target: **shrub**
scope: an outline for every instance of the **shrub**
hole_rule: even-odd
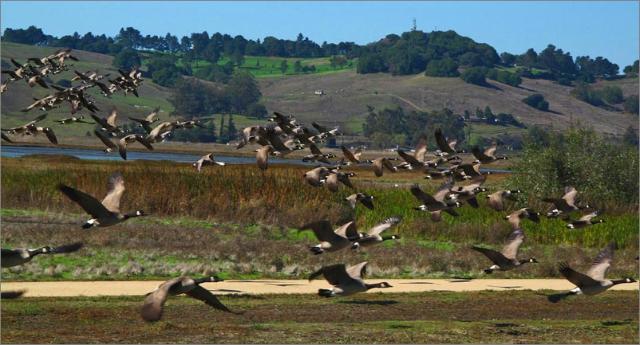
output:
[[[604,104],[600,94],[594,90],[588,85],[584,83],[579,83],[571,92],[571,94],[578,99],[585,102],[595,106],[600,106]]]
[[[533,94],[523,99],[522,101],[528,105],[539,110],[544,111],[548,111],[549,107],[549,103],[545,100],[543,95],[539,94]]]
[[[121,50],[114,58],[113,63],[114,66],[120,69],[129,70],[135,67],[139,67],[141,64],[141,60],[137,52],[132,49],[129,48]]]
[[[614,86],[607,86],[598,92],[601,96],[607,103],[612,104],[618,104],[623,102],[624,100],[623,93],[620,87]]]
[[[637,95],[633,95],[631,96],[626,98],[624,102],[624,110],[631,113],[638,115],[639,111],[639,96]]]
[[[600,208],[607,202],[624,207],[635,207],[638,202],[638,149],[634,147],[616,145],[599,136],[592,129],[573,129],[564,134],[552,135],[541,142],[539,138],[534,139],[530,135],[526,136],[522,158],[514,166],[515,173],[509,178],[512,185],[528,192],[530,197],[542,198],[561,193],[565,186],[575,186],[586,199],[596,201]]]
[[[455,77],[459,76],[458,68],[458,64],[452,59],[447,58],[440,60],[432,60],[428,63],[425,71],[425,75],[429,76],[440,77]]]
[[[472,67],[474,68],[469,68],[464,71],[461,75],[461,79],[468,83],[482,86],[486,86],[487,84],[485,77],[485,69],[480,67]]]
[[[490,69],[485,76],[490,79],[495,80],[501,83],[513,86],[519,86],[522,82],[522,80],[518,74],[509,72],[507,71],[494,69]]]

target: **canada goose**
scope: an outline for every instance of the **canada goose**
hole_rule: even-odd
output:
[[[267,146],[263,146],[256,150],[256,161],[259,168],[264,171],[268,168],[268,159],[270,155],[278,155],[272,146],[268,145]]]
[[[70,199],[82,207],[84,211],[91,215],[93,218],[85,222],[82,227],[84,229],[89,229],[94,226],[105,227],[114,225],[133,217],[145,216],[143,210],[138,210],[130,214],[125,214],[121,213],[119,208],[120,204],[120,200],[125,190],[123,177],[121,173],[117,172],[110,176],[108,186],[108,192],[104,199],[100,202],[92,196],[63,184],[58,184],[58,189]]]
[[[15,299],[20,297],[27,291],[23,290],[20,290],[16,291],[6,291],[0,292],[0,299]]]
[[[474,162],[480,162],[478,163],[486,164],[494,162],[498,160],[505,160],[509,158],[505,156],[495,156],[495,152],[497,149],[497,143],[493,142],[491,146],[482,151],[479,147],[475,146],[471,149],[474,156],[478,159]]]
[[[473,178],[471,183],[465,186],[459,186],[455,188],[452,188],[450,192],[455,195],[455,199],[459,200],[463,200],[467,202],[471,206],[474,208],[478,208],[479,206],[476,196],[479,193],[484,192],[487,190],[481,186],[486,180],[486,176],[478,176]]]
[[[97,73],[99,72],[93,71],[88,71],[85,73],[80,72],[76,70],[75,69],[73,73],[77,75],[70,80],[74,81],[81,80],[90,83],[95,82],[109,76],[110,74],[101,75]]]
[[[436,222],[441,220],[441,211],[444,211],[453,216],[458,216],[458,213],[452,208],[461,206],[461,203],[454,199],[445,198],[449,195],[450,190],[453,185],[453,181],[450,180],[440,186],[437,192],[432,196],[422,191],[417,183],[411,187],[411,193],[423,204],[413,209],[423,211],[427,211],[431,213],[431,219]]]
[[[10,81],[6,81],[0,84],[0,94],[5,92],[6,90],[7,92],[8,86],[8,82]]]
[[[146,137],[147,142],[154,142],[164,141],[167,136],[174,130],[176,129],[177,125],[177,121],[166,121],[160,123],[153,128]]]
[[[43,120],[47,117],[47,113],[38,116],[33,120],[21,126],[6,129],[2,129],[2,131],[4,131],[11,135],[20,134],[24,135],[27,134],[33,134],[29,132],[31,131],[36,127],[35,124]]]
[[[392,173],[397,172],[398,169],[391,162],[391,160],[398,160],[395,158],[390,158],[383,157],[375,159],[371,162],[372,164],[373,169],[375,176],[379,177],[383,176],[383,170],[386,169]]]
[[[534,258],[519,260],[517,258],[517,252],[525,237],[522,229],[515,229],[508,238],[506,244],[500,252],[490,249],[474,246],[471,248],[483,254],[495,264],[484,270],[485,273],[490,274],[495,270],[500,270],[504,271],[513,269],[527,263],[537,263],[538,261]]]
[[[37,108],[43,111],[48,111],[58,106],[56,105],[60,103],[64,100],[54,95],[49,95],[39,99],[34,98],[34,102],[27,107],[20,110],[23,112],[27,112],[32,109]]]
[[[64,118],[60,120],[57,120],[55,121],[61,124],[70,124],[75,122],[79,123],[90,124],[96,124],[93,122],[89,122],[84,120],[85,116],[81,115],[77,117]]]
[[[352,172],[345,173],[334,170],[331,170],[325,180],[325,183],[328,189],[333,192],[338,192],[339,183],[343,184],[350,188],[354,189],[355,188],[351,182],[349,178],[357,175]]]
[[[49,88],[42,75],[34,75],[36,76],[31,76],[27,81],[28,86],[31,87],[35,86],[37,84],[44,88]]]
[[[140,127],[144,128],[147,133],[150,133],[153,129],[149,126],[160,119],[156,116],[160,110],[160,108],[155,108],[152,112],[143,119],[136,118],[132,117],[128,117],[129,119],[138,123]]]
[[[3,131],[1,134],[2,141],[3,140],[9,143],[14,143]]]
[[[400,222],[402,220],[398,217],[393,217],[387,219],[371,228],[363,237],[358,239],[354,241],[351,248],[356,249],[360,247],[365,247],[380,243],[387,240],[393,240],[401,238],[399,235],[381,236],[380,234],[384,231],[391,228]]]
[[[313,143],[306,144],[309,148],[312,154],[304,156],[302,159],[303,162],[313,162],[317,161],[328,164],[332,163],[327,159],[331,158],[335,158],[335,155],[334,155],[330,153],[327,154],[323,154],[317,146]]]
[[[257,125],[255,126],[251,126],[243,128],[241,132],[242,133],[242,137],[236,147],[236,149],[239,149],[250,143],[255,143],[256,141],[258,132],[262,130],[262,126]]]
[[[45,134],[47,138],[52,144],[57,145],[58,143],[57,138],[53,130],[49,127],[37,127],[33,126],[29,128],[29,132],[27,132],[34,135],[34,136],[39,134],[41,133]]]
[[[513,197],[514,194],[521,193],[521,190],[500,190],[490,194],[485,197],[488,199],[488,205],[492,208],[497,211],[504,211],[504,203],[505,199],[509,199]]]
[[[506,220],[508,220],[514,230],[520,228],[520,221],[524,219],[528,219],[536,223],[539,223],[540,219],[539,217],[540,213],[533,210],[529,208],[523,208],[513,212],[505,217]]]
[[[154,150],[153,146],[146,140],[144,136],[137,134],[131,134],[123,137],[119,140],[117,145],[120,156],[125,160],[127,160],[127,154],[126,149],[128,144],[135,142],[139,142],[149,150]]]
[[[588,205],[581,206],[576,204],[576,199],[578,192],[574,187],[570,186],[565,187],[564,195],[560,198],[546,198],[542,199],[542,201],[554,204],[554,208],[547,212],[547,217],[554,218],[558,216],[563,213],[567,213],[578,210],[583,209],[590,208],[590,206]]]
[[[365,291],[374,288],[388,288],[392,287],[389,283],[384,282],[373,284],[368,284],[363,281],[363,275],[365,274],[367,262],[366,261],[347,268],[344,264],[338,264],[324,267],[309,276],[309,282],[321,275],[333,286],[331,289],[319,289],[318,295],[323,297],[346,296]]]
[[[318,255],[326,251],[331,252],[341,250],[348,247],[353,240],[360,238],[360,234],[357,232],[355,224],[353,221],[343,224],[334,231],[329,221],[325,220],[321,220],[304,225],[299,230],[311,229],[320,243],[309,248],[313,254]]]
[[[196,127],[202,128],[206,128],[199,119],[195,119],[197,120],[180,121],[176,121],[176,128],[179,129],[192,129]]]
[[[368,195],[364,193],[354,193],[344,199],[348,201],[352,209],[355,209],[357,202],[360,201],[363,205],[369,209],[373,210],[374,208],[373,201],[374,197],[370,195]]]
[[[435,134],[436,143],[442,155],[450,155],[452,156],[458,153],[464,153],[464,151],[455,149],[456,143],[457,145],[457,140],[447,140],[444,136],[441,129],[437,127]]]
[[[452,176],[454,172],[450,168],[448,169],[427,169],[425,172],[428,174],[423,178],[433,180],[442,179],[449,176]]]
[[[319,187],[326,183],[326,179],[330,172],[329,168],[323,167],[318,167],[306,172],[303,176],[308,184],[315,187]]]
[[[590,295],[595,295],[601,293],[618,284],[629,283],[633,283],[638,282],[632,278],[626,278],[615,280],[605,279],[606,272],[611,265],[616,244],[612,242],[600,252],[594,260],[590,268],[585,275],[574,270],[565,263],[559,263],[559,271],[563,276],[577,287],[567,292],[548,296],[549,301],[555,303],[569,296],[581,294]]]
[[[602,219],[599,219],[593,222],[593,218],[599,216],[601,212],[600,211],[597,211],[590,213],[582,216],[582,217],[575,221],[573,221],[567,224],[567,228],[572,229],[576,229],[585,227],[596,224],[602,223],[606,222]]]
[[[362,151],[359,149],[352,153],[351,151],[344,146],[340,146],[343,153],[344,158],[348,161],[347,165],[352,163],[356,164],[360,164],[362,161],[360,160],[361,154],[362,156]]]
[[[94,134],[102,141],[105,146],[107,146],[103,151],[106,153],[110,153],[116,150],[118,146],[114,143],[106,136],[100,131],[98,130],[94,130]]]
[[[422,169],[426,166],[425,165],[424,161],[421,161],[417,159],[417,158],[413,156],[408,154],[401,149],[397,149],[398,154],[406,164],[405,166],[410,170],[417,169]]]
[[[224,281],[216,276],[197,279],[184,276],[169,280],[163,283],[155,290],[147,294],[141,311],[141,315],[144,320],[150,322],[157,321],[161,319],[163,311],[163,307],[169,295],[174,295],[185,294],[191,297],[202,301],[216,309],[235,314],[240,314],[229,309],[219,301],[217,297],[208,290],[199,285],[206,282],[217,282]]]
[[[69,253],[77,251],[83,247],[83,242],[77,242],[71,244],[55,247],[46,246],[34,249],[1,249],[1,267],[11,267],[25,264],[31,261],[36,256],[40,254],[54,254]]]
[[[104,131],[111,133],[125,133],[116,123],[117,119],[117,110],[113,109],[110,114],[107,118],[101,118],[93,114],[89,115],[101,126]]]
[[[223,166],[227,165],[225,163],[216,161],[214,157],[214,153],[210,153],[201,157],[198,161],[197,161],[192,165],[198,170],[196,171],[200,172],[202,167],[204,166],[211,165],[216,165]]]
[[[484,173],[480,172],[480,163],[476,162],[477,163],[468,163],[456,165],[451,167],[451,169],[454,173],[453,172],[453,176],[456,181],[460,181],[469,180],[477,176],[488,175],[492,173],[488,172]]]

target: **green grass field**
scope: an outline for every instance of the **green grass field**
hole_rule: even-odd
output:
[[[638,342],[638,292],[611,292],[593,297],[582,296],[556,304],[547,303],[544,292],[520,291],[496,291],[459,293],[443,292],[396,294],[363,294],[348,298],[325,299],[315,296],[302,295],[222,296],[221,301],[233,310],[246,311],[240,316],[214,310],[200,302],[186,297],[170,298],[166,305],[163,320],[153,324],[145,323],[138,314],[144,297],[58,298],[30,298],[2,301],[3,331],[0,340],[4,343],[283,343],[619,343],[632,344]]]
[[[315,66],[315,72],[310,72],[307,74],[317,74],[321,75],[351,70],[354,70],[357,63],[356,59],[351,60],[345,65],[341,67],[331,67],[329,57],[315,58],[289,58],[261,56],[245,56],[243,62],[238,68],[248,71],[253,75],[258,78],[281,77],[302,74],[306,73],[295,71],[294,66],[296,61],[300,61],[302,66]],[[190,64],[194,73],[200,69],[209,66],[211,63],[205,60],[196,60]],[[223,56],[216,64],[223,65],[229,62],[229,58]],[[287,60],[287,70],[283,74],[281,68],[281,62]],[[182,59],[179,59],[177,65],[182,66],[183,64]]]

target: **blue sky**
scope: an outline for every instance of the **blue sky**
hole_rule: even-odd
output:
[[[415,17],[419,29],[426,31],[452,29],[479,42],[489,43],[501,52],[521,53],[530,48],[540,51],[550,43],[571,53],[574,58],[581,55],[604,56],[623,67],[639,58],[639,5],[638,1],[600,2],[525,2],[521,1],[471,2],[295,2],[291,1],[275,2],[82,2],[51,2],[1,1],[1,28],[25,28],[32,24],[40,27],[48,34],[59,36],[73,32],[115,35],[121,27],[133,26],[145,34],[165,34],[169,32],[178,36],[202,31],[226,33],[256,39],[271,35],[280,38],[294,39],[299,32],[319,43],[327,42],[352,41],[361,44],[375,41],[389,33],[399,33],[409,30]]]

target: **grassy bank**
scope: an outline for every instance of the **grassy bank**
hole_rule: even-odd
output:
[[[307,247],[318,243],[311,231],[303,231],[279,225],[244,224],[180,217],[165,218],[152,216],[135,219],[113,227],[88,231],[79,228],[87,216],[77,213],[6,209],[2,209],[3,234],[2,243],[3,248],[24,247],[33,248],[48,244],[55,245],[80,241],[85,242],[85,248],[74,254],[37,257],[28,264],[3,270],[3,279],[27,281],[56,280],[129,280],[164,279],[180,275],[206,275],[217,274],[226,279],[253,279],[260,278],[303,279],[321,266],[341,262],[353,264],[365,260],[369,261],[368,276],[378,278],[450,278],[454,277],[477,278],[533,278],[558,277],[557,262],[566,261],[579,270],[585,270],[600,249],[563,244],[543,244],[529,239],[521,247],[521,257],[536,257],[539,263],[517,270],[486,276],[481,270],[491,264],[484,256],[470,249],[471,245],[480,243],[499,249],[504,238],[488,230],[485,241],[440,239],[420,236],[403,236],[400,240],[358,251],[347,250],[319,256],[311,255]],[[637,277],[637,249],[630,246],[616,251],[615,262],[609,273],[610,277]]]
[[[474,292],[458,293],[442,292],[399,294],[364,294],[348,298],[330,300],[304,295],[242,296],[221,296],[221,301],[232,309],[247,311],[241,316],[216,311],[198,301],[183,297],[170,299],[166,306],[163,320],[152,325],[142,321],[138,313],[143,297],[73,298],[29,298],[2,302],[3,330],[1,338],[3,343],[175,343],[456,343],[638,343],[638,292],[611,292],[590,298],[582,296],[556,304],[548,303],[543,293],[534,293],[530,291],[506,292]]]

